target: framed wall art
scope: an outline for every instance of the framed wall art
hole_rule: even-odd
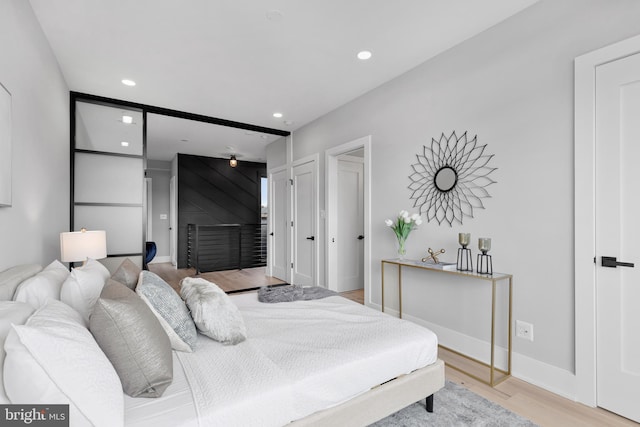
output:
[[[411,181],[409,188],[412,192],[411,198],[414,202],[414,207],[418,207],[421,215],[425,215],[428,222],[435,221],[439,224],[447,223],[452,227],[454,222],[462,224],[464,217],[473,218],[473,209],[484,209],[483,199],[491,197],[486,187],[496,182],[488,176],[498,168],[489,166],[490,161],[495,155],[486,153],[487,145],[478,144],[477,135],[470,139],[465,131],[459,138],[453,131],[449,137],[443,133],[439,139],[432,138],[431,144],[423,146],[422,152],[416,155],[417,163],[411,165],[413,172],[409,177]]]

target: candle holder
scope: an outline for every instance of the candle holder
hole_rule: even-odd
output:
[[[459,243],[462,247],[458,249],[457,258],[456,269],[460,271],[473,271],[473,265],[472,261],[471,250],[467,248],[470,241],[470,233],[459,233],[458,238]]]
[[[493,275],[492,260],[491,255],[486,254],[491,248],[491,238],[478,238],[478,248],[482,253],[477,255],[477,273],[482,274],[486,274]]]

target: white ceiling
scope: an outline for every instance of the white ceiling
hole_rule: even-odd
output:
[[[68,85],[71,90],[279,129],[292,131],[416,66],[432,57],[494,25],[536,2],[536,0],[227,0],[29,0],[57,58]],[[369,61],[357,60],[356,52],[369,49],[374,55]],[[207,149],[213,152],[229,152],[224,143]],[[136,87],[125,87],[120,81],[125,78],[136,80]],[[274,111],[283,113],[283,118],[273,118]]]
[[[173,158],[176,152],[184,154],[201,155],[211,157],[228,157],[232,154],[236,155],[239,161],[247,161],[266,162],[266,146],[270,143],[282,137],[281,136],[266,134],[190,120],[153,114],[148,114],[147,118],[148,140],[147,155],[149,159],[169,161]]]

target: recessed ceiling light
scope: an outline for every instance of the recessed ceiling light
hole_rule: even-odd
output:
[[[365,51],[359,51],[357,55],[358,59],[363,60],[367,60],[371,58],[372,57],[372,53],[369,51],[363,50]]]
[[[121,146],[126,147],[130,146],[129,145],[129,142],[123,141],[121,142]]]
[[[131,86],[132,87],[136,85],[136,82],[132,80],[128,79],[123,79],[121,80],[122,84],[123,84],[127,86]]]
[[[180,142],[185,143],[189,141],[188,139],[181,139]]]
[[[283,114],[279,112],[275,112],[274,114],[273,112],[273,117],[278,118],[282,118],[283,116]]]
[[[127,115],[123,115],[122,118],[122,122],[126,124],[130,124],[133,123],[133,119],[132,117]]]

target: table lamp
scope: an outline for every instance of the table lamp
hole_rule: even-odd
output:
[[[106,232],[103,230],[88,231],[82,227],[81,231],[60,233],[61,262],[76,262],[83,261],[83,266],[88,258],[97,259],[106,258],[107,254],[106,243]]]

